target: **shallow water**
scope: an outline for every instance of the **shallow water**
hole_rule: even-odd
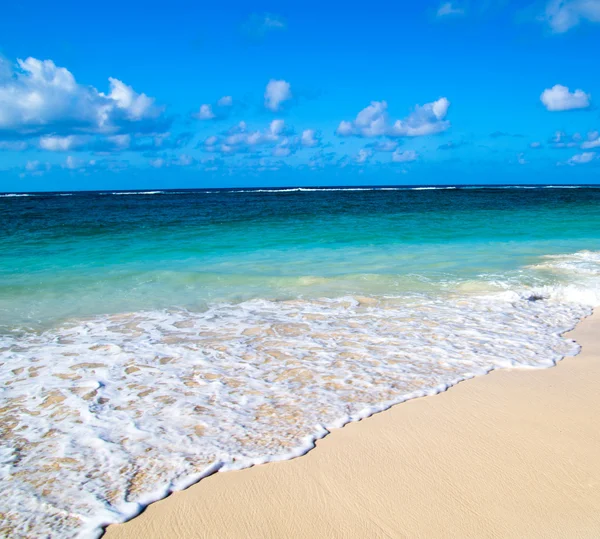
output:
[[[129,518],[147,503],[188,484],[217,466],[229,469],[300,454],[328,430],[416,396],[440,392],[458,381],[499,368],[547,367],[579,348],[561,336],[600,300],[600,189],[488,189],[292,190],[86,194],[4,197],[0,202],[0,359],[1,477],[9,492],[0,502],[3,532],[12,536],[95,536],[101,525]]]

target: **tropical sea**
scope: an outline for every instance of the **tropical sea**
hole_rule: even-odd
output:
[[[97,537],[106,524],[130,519],[148,504],[211,473],[301,455],[330,430],[408,399],[443,391],[458,382],[500,368],[545,368],[578,351],[577,344],[561,336],[600,303],[600,188],[589,186],[447,186],[439,187],[315,188],[0,194],[0,475],[4,489],[0,502],[0,533],[13,537]]]

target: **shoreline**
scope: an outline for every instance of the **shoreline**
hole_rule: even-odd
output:
[[[597,310],[564,335],[583,346],[579,354],[562,359],[552,369],[496,369],[485,375],[468,379],[432,396],[411,399],[335,430],[316,441],[316,447],[298,458],[258,465],[240,470],[209,474],[185,490],[175,492],[143,509],[141,513],[126,523],[107,526],[104,536],[110,539],[153,537],[199,537],[213,537],[350,536],[431,536],[512,537],[557,536],[551,515],[538,510],[545,493],[551,503],[557,503],[546,488],[522,501],[534,502],[540,526],[523,528],[528,515],[514,510],[503,515],[504,531],[494,510],[473,509],[492,484],[502,493],[508,483],[519,488],[518,478],[537,470],[548,480],[567,470],[563,461],[569,457],[558,450],[565,445],[560,435],[555,441],[531,439],[523,429],[532,418],[524,419],[519,412],[534,412],[538,430],[562,433],[583,416],[590,420],[573,445],[573,450],[590,450],[590,461],[600,453],[600,434],[594,432],[593,413],[600,410],[600,398],[587,394],[594,381],[600,383],[600,314]],[[600,492],[588,492],[584,498],[568,489],[564,483],[556,482],[566,498],[576,498],[578,508],[591,503],[590,509],[569,520],[570,526],[579,526],[579,536],[594,537],[600,535]],[[482,430],[502,444],[512,445],[516,434],[527,453],[545,459],[549,450],[560,453],[563,459],[540,467],[538,457],[524,467],[523,447],[515,446],[516,456],[487,445]],[[567,385],[578,383],[586,389],[587,401],[579,392],[559,398],[551,390],[556,388],[556,375]],[[600,486],[600,464],[593,463],[580,473],[593,477],[592,483]],[[445,475],[455,475],[461,469],[469,488],[461,488],[460,476],[456,482],[438,484]],[[549,410],[571,408],[580,402],[578,413],[564,413],[560,419]],[[474,458],[473,470],[461,460],[461,448]],[[384,462],[397,459],[399,466],[386,475]],[[568,526],[557,535],[567,537],[577,535],[576,529]],[[493,419],[499,415],[510,424],[499,430]],[[468,508],[473,519],[465,519],[459,508]],[[438,497],[447,518],[440,520]],[[585,362],[592,369],[588,376],[581,371]],[[492,508],[506,503],[492,497]],[[492,513],[484,522],[476,515]],[[503,458],[510,461],[511,467],[502,466]],[[422,491],[422,485],[431,485],[431,491]],[[452,526],[460,526],[453,534],[448,531]],[[441,503],[457,497],[455,504]],[[408,491],[420,495],[411,500]],[[588,523],[587,534],[580,527]],[[510,527],[504,518],[513,519]]]

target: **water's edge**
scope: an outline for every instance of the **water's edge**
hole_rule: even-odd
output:
[[[189,477],[184,481],[180,481],[177,486],[169,485],[164,494],[147,503],[139,504],[139,511],[124,520],[112,522],[101,525],[95,537],[100,538],[105,535],[109,526],[114,525],[124,524],[138,517],[147,510],[149,506],[166,499],[175,493],[189,489],[203,480],[219,472],[238,471],[260,465],[291,460],[302,457],[317,448],[317,442],[352,423],[358,423],[363,420],[384,412],[409,401],[421,398],[433,397],[447,391],[461,383],[488,375],[495,371],[512,370],[535,370],[548,369],[556,366],[565,359],[573,359],[581,354],[582,346],[574,339],[566,339],[565,335],[576,330],[580,323],[595,314],[600,306],[595,306],[585,315],[578,320],[572,327],[557,334],[562,338],[579,345],[576,354],[563,356],[550,366],[531,367],[527,366],[501,367],[491,367],[485,374],[457,379],[436,388],[424,395],[404,396],[394,403],[385,405],[359,417],[345,421],[339,426],[329,428],[321,426],[322,431],[312,437],[297,451],[276,457],[266,457],[242,466],[233,467],[223,470],[230,462],[219,461],[212,464],[202,472]]]

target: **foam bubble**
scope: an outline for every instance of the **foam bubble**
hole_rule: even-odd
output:
[[[63,537],[98,534],[101,525],[124,520],[138,513],[140,507],[217,469],[233,469],[303,454],[331,429],[369,415],[410,398],[437,393],[462,380],[500,368],[547,368],[566,355],[578,352],[578,345],[559,336],[590,311],[584,306],[553,301],[528,301],[518,294],[510,293],[449,299],[418,297],[272,301],[255,300],[235,305],[218,305],[202,313],[179,311],[152,311],[100,317],[63,326],[41,334],[27,332],[2,338],[0,345],[0,379],[3,384],[1,422],[4,445],[0,458],[0,472],[5,489],[0,504],[12,537],[51,534]]]

